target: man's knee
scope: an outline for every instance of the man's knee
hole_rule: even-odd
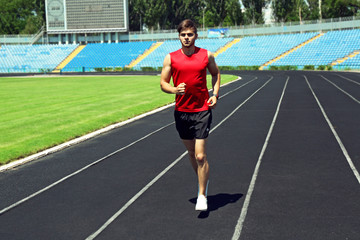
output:
[[[199,164],[203,164],[206,160],[206,154],[204,153],[200,153],[196,154],[196,159]]]

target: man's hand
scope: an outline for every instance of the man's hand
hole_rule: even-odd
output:
[[[185,83],[181,83],[176,87],[175,94],[180,95],[184,95],[185,93],[186,85]]]
[[[215,96],[213,96],[209,98],[207,102],[210,109],[215,109],[217,102],[217,97]]]

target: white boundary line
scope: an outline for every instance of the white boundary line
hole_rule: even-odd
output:
[[[38,195],[44,192],[75,175],[106,159],[123,150],[135,144],[156,133],[173,124],[175,122],[172,122],[160,128],[129,144],[107,155],[76,171],[45,187],[23,199],[18,201],[15,203],[1,210],[0,211],[0,217],[4,213],[12,209]],[[96,133],[86,135],[84,139],[80,138],[82,142],[83,141],[106,131],[119,127],[136,120],[149,115],[157,112],[169,107],[174,104],[171,104],[155,110],[145,114],[139,116],[122,123],[112,125],[106,128],[100,130]],[[68,144],[62,144],[61,148],[56,148],[53,152],[60,150],[64,148],[80,142],[80,141],[72,144],[66,143]],[[225,86],[238,80],[242,78],[239,77],[238,79],[229,83],[223,85],[221,86]],[[38,158],[47,154],[43,153],[44,154],[35,156]],[[248,83],[241,85],[244,86]],[[30,161],[36,158],[28,160]],[[75,139],[78,140],[80,139]]]
[[[2,166],[0,166],[0,172],[7,170],[40,158],[45,156],[49,154],[51,154],[71,146],[87,140],[92,138],[98,135],[102,134],[130,123],[145,117],[161,111],[174,105],[174,103],[170,103],[172,104],[167,105],[146,113],[140,115],[122,122],[110,125],[111,126],[106,127],[85,135],[74,139],[59,145],[40,152],[19,160],[10,163]]]
[[[316,95],[311,86],[306,76],[304,76],[305,79],[316,101],[324,117],[330,128],[340,147],[348,163],[356,178],[360,185],[360,175],[352,161],[351,158],[348,153],[340,138],[332,124],[325,111]]]
[[[354,80],[348,78],[338,74],[334,74],[344,79],[349,81],[358,85],[360,85],[360,82],[358,82]]]
[[[330,83],[338,89],[349,97],[353,100],[359,104],[360,104],[360,101],[358,100],[347,92],[339,87],[339,86],[334,83],[328,79],[321,75],[320,75],[321,77]]]
[[[36,160],[47,155],[51,154],[71,146],[82,142],[104,133],[120,127],[138,120],[156,113],[164,110],[175,105],[172,103],[140,115],[122,122],[116,123],[88,134],[53,147],[40,152],[29,156],[19,160],[14,161],[8,164],[0,166],[0,172],[2,172],[10,169],[27,163],[31,161]],[[237,79],[228,83],[222,85],[221,87],[228,85],[242,79],[239,76]]]
[[[283,88],[283,89],[277,108],[275,113],[270,127],[266,138],[260,154],[253,174],[252,177],[246,197],[242,208],[241,213],[234,231],[232,238],[232,240],[238,240],[240,237],[243,226],[247,213],[251,198],[253,191],[255,187],[255,183],[257,178],[260,166],[269,141],[271,135],[278,115],[284,94],[288,83],[289,77],[288,77]]]
[[[181,155],[173,162],[160,173],[154,178],[144,187],[136,194],[119,210],[111,217],[95,232],[86,238],[86,240],[91,240],[95,238],[102,232],[119,216],[133,203],[147,190],[155,183],[168,171],[175,165],[185,156],[187,155],[187,151],[186,151]]]
[[[173,162],[166,168],[160,173],[142,189],[136,194],[121,208],[111,217],[96,231],[92,234],[85,239],[87,240],[92,240],[95,238],[102,232],[119,216],[133,203],[147,190],[154,184],[167,172],[183,158],[187,153],[187,151],[186,151],[181,155]],[[250,99],[259,91],[272,80],[273,77],[272,77],[266,82],[258,89],[245,100],[237,107],[225,118],[213,128],[210,132],[211,133],[216,129],[231,116],[242,106]]]
[[[46,191],[64,181],[91,167],[92,166],[97,164],[102,161],[131,146],[158,132],[169,126],[173,124],[173,122],[172,122],[154,131],[135,141],[111,153],[103,157],[72,173],[66,176],[42,189],[15,203],[5,208],[0,211],[0,216],[4,213],[12,209],[38,195]]]

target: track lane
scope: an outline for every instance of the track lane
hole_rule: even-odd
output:
[[[172,110],[167,109],[154,116],[149,116],[103,134],[78,144],[41,158],[26,164],[4,172],[0,172],[0,187],[1,191],[0,200],[0,210],[12,204],[23,199],[36,192],[88,165],[99,159],[128,145],[150,133],[174,121],[166,117]]]
[[[76,234],[71,237],[78,238],[82,231],[78,228],[76,232],[71,230],[79,226],[80,219],[74,218],[75,222],[65,220],[70,212],[72,216],[78,216],[87,219],[86,224],[82,224],[86,229],[92,222],[92,217],[88,217],[88,212],[94,204],[92,196],[97,195],[102,195],[111,198],[111,194],[107,194],[112,191],[106,186],[111,186],[112,181],[118,182],[124,185],[124,189],[129,188],[128,181],[132,181],[130,176],[127,180],[126,177],[130,174],[126,171],[135,167],[141,166],[141,162],[133,163],[132,158],[139,160],[139,157],[135,157],[130,154],[129,161],[123,164],[121,160],[117,161],[118,166],[106,170],[101,170],[101,164],[95,165],[97,170],[93,172],[94,168],[90,168],[79,176],[75,176],[58,185],[55,189],[51,189],[34,198],[34,200],[26,202],[2,216],[1,220],[5,220],[3,227],[15,228],[20,224],[23,228],[28,227],[22,231],[7,231],[13,233],[24,234],[23,237],[33,231],[29,229],[36,229],[36,226],[44,226],[44,231],[35,233],[34,238],[41,238],[41,236],[48,234],[54,239],[61,236],[57,235],[65,228],[69,234]],[[82,175],[88,176],[89,171],[96,177],[98,173],[101,176],[107,173],[112,177],[118,174],[120,178],[119,182],[117,177],[100,179],[110,183],[105,184],[101,182],[94,184],[91,175],[87,179],[88,181],[81,180]],[[144,155],[148,146],[149,150],[154,150],[152,142],[143,141],[137,148],[142,149]],[[175,137],[177,141],[170,141],[176,144],[180,144],[174,129],[172,133],[165,133]],[[112,162],[119,157],[121,159],[121,155],[117,154],[110,157],[106,162]],[[101,221],[100,213],[94,213],[90,215],[96,216],[96,221]],[[124,194],[123,198],[129,199],[133,193],[127,190],[128,195]],[[27,212],[26,217],[17,222],[23,212]],[[105,207],[100,212],[106,216],[106,206],[102,206]],[[148,181],[145,177],[139,184],[139,186]],[[140,188],[133,184],[130,190]],[[146,171],[136,170],[143,174],[147,175]],[[37,218],[37,216],[46,214],[44,218]],[[13,216],[6,221],[4,216]],[[166,143],[170,140],[167,136],[160,139],[167,139]],[[155,173],[148,173],[149,179]],[[49,203],[54,204],[53,207],[48,207]],[[151,169],[157,168],[152,164]],[[157,148],[156,154],[161,151]],[[170,151],[170,154],[174,154],[174,151]],[[95,194],[96,190],[101,192]],[[115,174],[113,171],[120,171]],[[78,201],[73,201],[74,197]],[[133,150],[132,154],[137,152]],[[66,227],[63,225],[66,221]],[[156,143],[161,146],[161,143]],[[170,157],[165,159],[172,159]],[[143,147],[144,143],[146,147]],[[128,165],[130,162],[132,165]],[[54,215],[57,219],[55,220]]]
[[[351,182],[354,178],[344,159],[338,153],[329,134],[317,120],[319,110],[303,96],[304,85],[296,83],[287,94],[286,109],[281,112],[282,122],[270,140],[271,151],[265,151],[265,158],[260,169],[260,173],[250,205],[249,212],[245,220],[245,231],[240,239],[281,239],[286,236],[314,239],[318,236],[333,239],[344,236],[345,232],[358,234],[355,219],[359,216],[357,200],[359,195]],[[202,239],[205,235],[209,239],[230,239],[242,206],[256,162],[274,113],[277,101],[286,77],[282,72],[274,74],[275,79],[252,98],[210,136],[208,146],[211,175],[209,194],[209,212],[200,214],[194,211],[194,203],[196,195],[195,177],[187,159],[183,159],[161,178],[103,232],[95,239],[111,239],[126,236],[130,239],[138,238],[177,239]],[[0,235],[10,239],[83,239],[98,228],[159,172],[184,151],[174,128],[170,127],[137,145],[138,150],[128,149],[91,168],[1,216],[0,221]],[[50,167],[51,160],[40,160],[19,169],[22,174],[37,173],[31,168],[45,163],[56,173],[63,165],[68,173],[77,168],[67,164],[75,160],[81,163],[93,161],[93,157],[84,153],[104,155],[107,151],[100,153],[103,149],[116,149],[119,139],[126,142],[126,137],[110,133],[121,133],[122,128],[94,139],[93,145],[71,147],[72,154],[58,156],[61,161]],[[269,78],[272,72],[256,73],[258,79],[241,88],[220,101],[214,115],[213,127],[227,114]],[[334,108],[331,104],[337,103],[351,113],[345,95],[325,81],[309,73],[309,79],[330,115]],[[137,123],[135,132],[129,124],[129,136],[143,135],[149,131],[146,126],[155,127],[172,118],[172,109],[159,113],[162,118],[151,117]],[[342,117],[329,117],[333,120],[345,122],[338,127],[344,131],[351,131],[352,123],[347,121],[349,114]],[[252,79],[254,75],[247,73],[239,83],[222,88],[221,94]],[[287,166],[285,159],[294,156],[294,165]],[[335,90],[336,99],[329,99],[327,92]],[[27,193],[32,191],[20,189],[13,192]],[[295,74],[289,73],[293,79],[288,83],[294,83]],[[77,155],[76,147],[83,148]],[[303,162],[298,157],[312,160]],[[146,152],[146,157],[138,158]],[[156,145],[169,146],[164,148]],[[354,148],[354,154],[359,152]],[[275,211],[268,210],[275,207]],[[314,227],[319,223],[319,228]]]
[[[248,215],[245,221],[244,229],[240,239],[322,239],[356,239],[360,232],[356,226],[360,215],[360,205],[357,200],[360,196],[359,186],[343,154],[303,77],[292,75],[289,84],[274,132],[265,155],[254,192],[253,200],[250,204]],[[312,80],[317,82],[321,80],[317,79]]]
[[[359,123],[360,115],[360,104],[326,81],[318,81],[316,77],[310,74],[309,77],[309,81],[313,88],[330,120],[334,126],[336,131],[347,150],[358,171],[360,170],[360,144],[359,140],[360,132],[360,127]],[[356,93],[352,96],[360,96],[360,87],[343,79],[344,85],[340,82],[338,83],[340,87],[344,87],[345,83],[348,86],[347,91],[349,87],[353,89],[352,94]]]
[[[243,193],[239,192],[239,185],[247,190],[252,174],[239,174],[239,165],[250,171],[240,168],[242,172],[251,172],[255,164],[254,159],[239,161],[240,152],[238,139],[234,139],[235,135],[240,138],[246,145],[243,149],[247,155],[254,153],[247,151],[251,148],[259,152],[262,146],[253,142],[263,143],[267,129],[269,125],[267,117],[263,116],[264,121],[257,121],[258,127],[251,131],[259,133],[251,137],[237,133],[239,124],[249,130],[248,124],[254,124],[253,119],[258,118],[263,114],[264,109],[259,110],[260,106],[250,114],[246,114],[245,110],[241,110],[255,101],[259,102],[264,91],[269,92],[270,82],[212,133],[209,139],[208,150],[211,172],[211,176],[209,191],[209,212],[198,213],[194,211],[194,206],[196,194],[196,179],[187,159],[182,160],[161,179],[155,184],[132,206],[120,216],[95,239],[111,239],[116,236],[122,239],[130,239],[134,236],[150,239],[197,239],[204,238],[208,239],[231,238],[238,216],[233,212],[241,209]],[[227,114],[243,100],[243,91],[248,90],[244,88],[223,100],[224,107],[215,109],[215,115],[220,115],[219,110],[226,110]],[[273,102],[266,99],[260,101],[262,109],[266,105],[271,106]],[[225,135],[232,143],[223,144]],[[267,116],[273,114],[273,110],[266,108]],[[258,80],[263,84],[265,80]],[[224,152],[226,152],[226,159],[224,159]],[[216,229],[216,231],[209,231],[209,229]],[[274,94],[278,93],[270,90]],[[228,105],[233,105],[230,109]]]
[[[318,75],[325,80],[330,84],[346,95],[357,103],[360,104],[360,93],[358,89],[360,88],[360,86],[358,86],[354,84],[356,82],[352,82],[344,81],[344,79],[334,78],[330,75],[325,77],[323,74]]]

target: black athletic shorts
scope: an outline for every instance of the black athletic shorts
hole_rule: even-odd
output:
[[[174,113],[176,128],[178,132],[181,139],[189,140],[196,139],[205,139],[208,137],[212,120],[212,114],[211,110],[207,110],[209,111],[195,112],[194,113],[175,111]]]

